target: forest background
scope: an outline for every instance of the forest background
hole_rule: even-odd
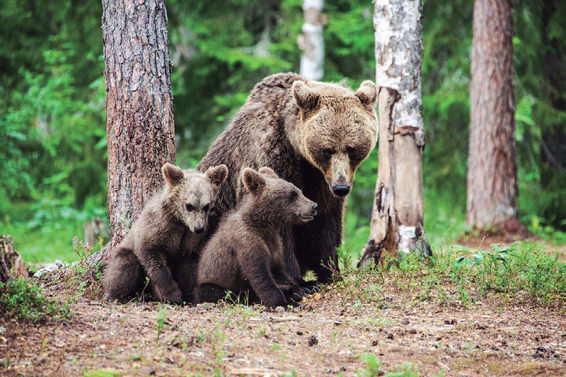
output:
[[[76,260],[72,239],[83,236],[83,223],[96,215],[106,220],[107,167],[101,20],[102,10],[99,0],[75,0],[31,1],[0,0],[0,223],[0,234],[13,234],[16,248],[26,261],[44,263],[57,259]],[[303,23],[302,0],[211,0],[169,0],[167,4],[177,151],[177,166],[193,168],[247,97],[253,86],[269,74],[286,71],[298,72],[301,52],[296,41]],[[536,235],[557,243],[566,243],[566,24],[566,1],[516,0],[514,48],[520,222]],[[470,60],[472,41],[472,1],[424,0],[423,16],[423,110],[427,145],[423,155],[425,226],[433,248],[454,242],[465,232],[466,182],[470,113]],[[326,0],[324,12],[330,20],[324,32],[325,52],[324,81],[339,81],[346,77],[350,86],[356,89],[364,79],[376,80],[372,3],[355,0]],[[359,169],[348,201],[343,249],[357,256],[368,238],[377,167],[377,149]]]

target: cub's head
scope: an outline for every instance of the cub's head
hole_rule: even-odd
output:
[[[184,171],[179,168],[166,162],[162,169],[163,177],[167,186],[166,191],[167,199],[167,203],[173,215],[189,228],[191,232],[198,234],[203,233],[206,227],[211,203],[217,194],[219,187],[223,184],[226,179],[228,172],[226,165],[221,165],[209,168],[204,174],[194,171]]]
[[[323,173],[333,194],[342,197],[350,192],[356,168],[368,155],[376,143],[378,132],[378,124],[375,109],[377,98],[377,87],[372,81],[364,81],[356,92],[339,84],[333,84],[296,81],[293,85],[292,90],[295,101],[300,110],[300,122],[297,126],[299,136],[295,138],[294,143],[306,159]]]
[[[279,178],[273,170],[267,167],[262,167],[258,172],[250,168],[244,169],[242,179],[245,187],[250,194],[254,205],[254,214],[265,220],[266,223],[279,224],[290,224],[297,225],[311,221],[317,212],[318,205],[304,196],[301,190],[291,183]]]

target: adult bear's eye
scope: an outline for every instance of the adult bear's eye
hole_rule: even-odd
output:
[[[295,191],[291,191],[289,194],[289,198],[292,200],[296,200],[298,196],[297,192]]]
[[[322,156],[326,159],[330,159],[332,155],[332,150],[329,148],[322,148],[321,151]]]
[[[191,212],[195,210],[195,207],[192,205],[187,203],[186,206],[187,211]]]
[[[358,154],[358,148],[354,147],[348,147],[347,150],[348,154],[351,159],[356,157]]]
[[[203,206],[203,210],[204,212],[208,212],[210,208],[210,204],[205,204],[207,205]]]

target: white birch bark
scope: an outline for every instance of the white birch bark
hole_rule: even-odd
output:
[[[323,20],[321,14],[324,4],[323,0],[304,0],[303,3],[305,22],[302,27],[303,35],[299,36],[299,45],[303,52],[301,59],[300,71],[300,75],[310,80],[318,81],[322,79],[324,73],[323,69],[324,59]]]
[[[379,261],[384,251],[392,256],[396,256],[398,250],[408,254],[413,249],[428,255],[430,251],[423,224],[422,152],[425,144],[423,128],[421,80],[422,62],[422,1],[400,0],[375,0],[374,17],[374,24],[376,43],[376,82],[379,92],[379,104],[380,130],[378,175],[369,241],[363,249],[359,267],[367,266],[374,260]]]

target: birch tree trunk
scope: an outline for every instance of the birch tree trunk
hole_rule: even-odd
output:
[[[302,27],[303,35],[299,36],[299,45],[303,52],[301,59],[300,71],[300,75],[310,80],[318,81],[321,80],[324,74],[323,68],[324,62],[324,52],[323,27],[326,23],[326,18],[320,14],[324,5],[323,0],[303,0],[303,5],[305,22]]]
[[[111,240],[105,249],[103,259],[107,258],[107,252],[120,242],[140,213],[153,192],[162,185],[161,168],[163,163],[175,163],[175,140],[172,95],[170,86],[171,66],[168,49],[167,26],[167,15],[164,0],[126,1],[103,0],[103,33],[106,91],[106,113],[108,148],[108,215],[110,226]]]
[[[368,266],[372,261],[379,262],[387,254],[396,257],[398,250],[404,253],[416,250],[425,255],[430,255],[431,251],[424,230],[422,172],[422,154],[425,144],[423,128],[421,82],[422,60],[422,1],[396,0],[375,0],[374,23],[376,43],[376,82],[379,93],[379,129],[378,175],[368,243],[363,248],[359,267]]]
[[[517,221],[517,200],[518,194],[515,143],[513,44],[514,25],[513,20],[513,0],[476,0],[474,4],[472,61],[471,72],[471,125],[467,185],[468,189],[467,208],[467,220],[469,224],[483,227],[505,223],[511,220]]]

